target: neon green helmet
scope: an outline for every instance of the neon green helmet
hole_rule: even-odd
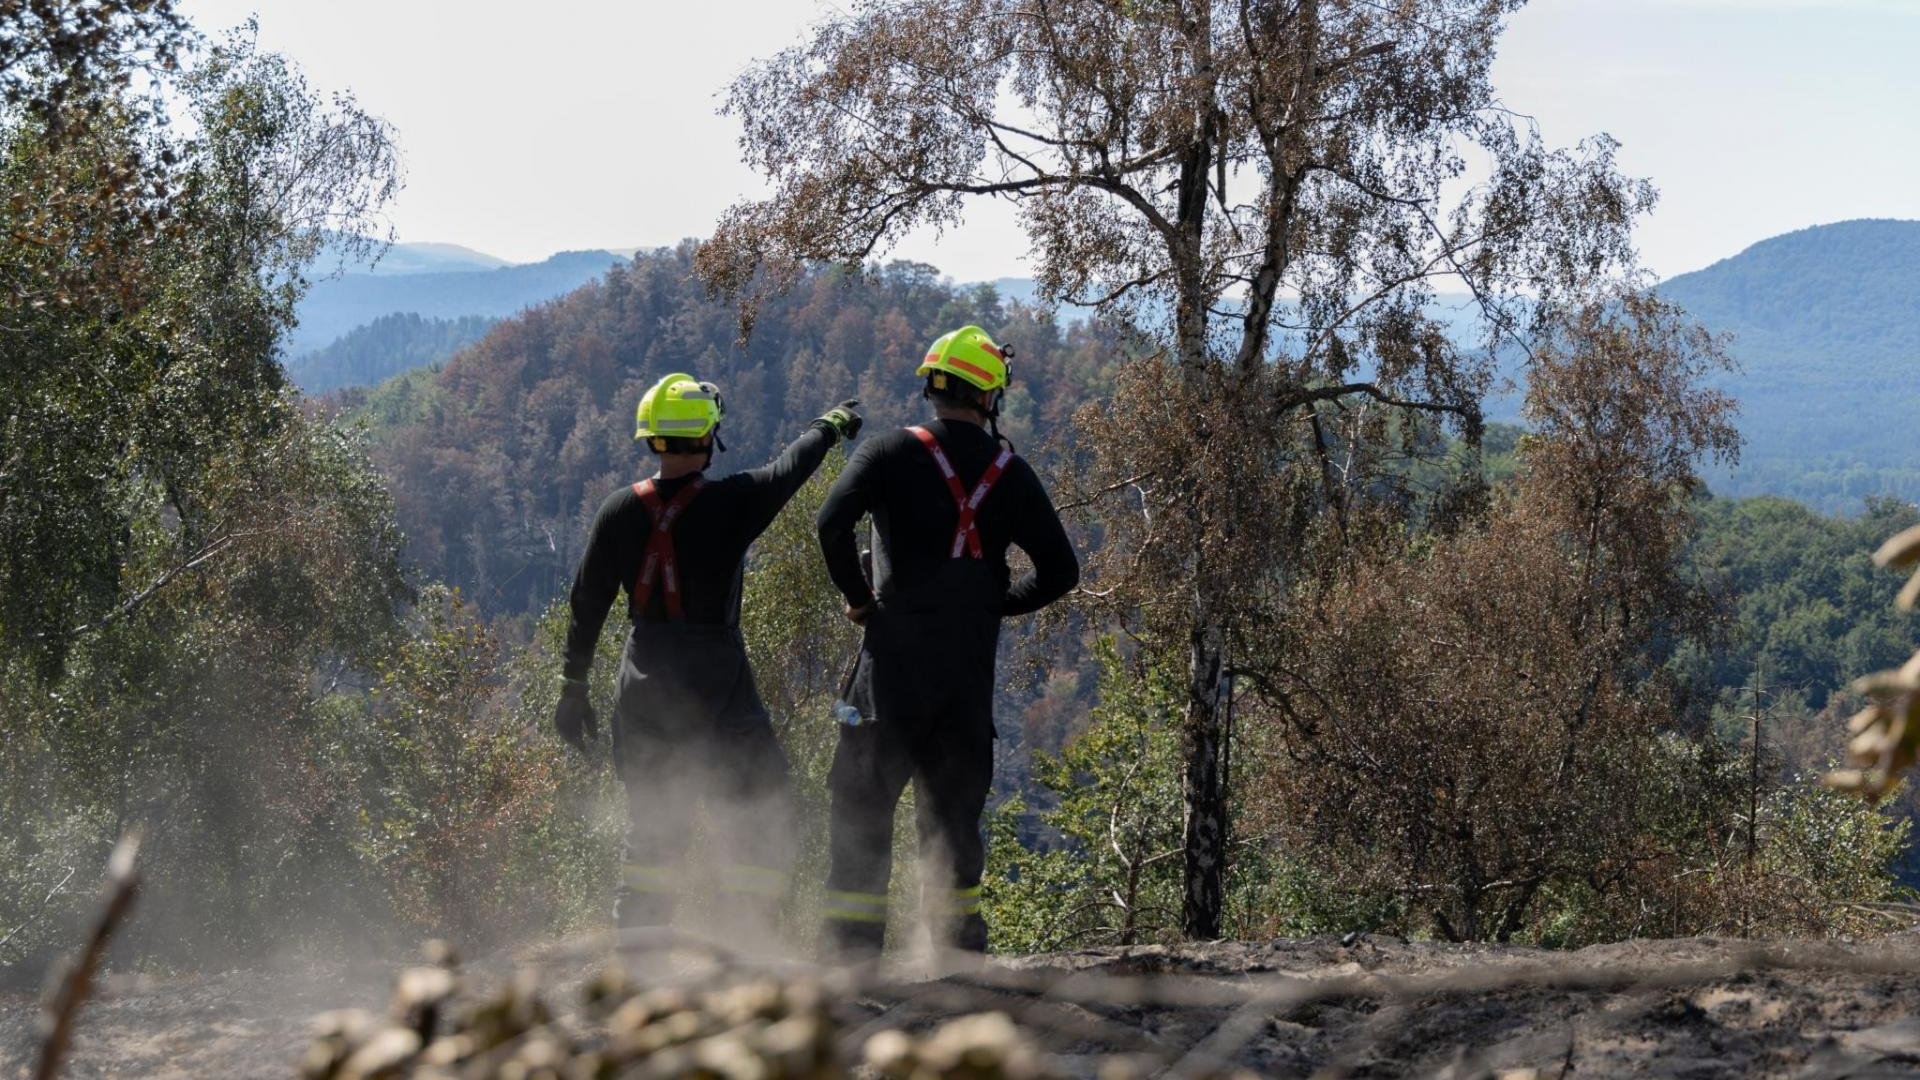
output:
[[[990,392],[1004,390],[1009,380],[1008,360],[1011,350],[1001,348],[981,327],[968,325],[940,337],[930,346],[915,375],[929,376],[934,389],[944,390],[946,376],[956,376],[979,390]]]
[[[720,392],[714,384],[695,380],[690,374],[674,373],[664,377],[643,395],[636,410],[635,440],[705,439],[717,429],[725,412]],[[664,449],[664,444],[655,443],[655,450]]]

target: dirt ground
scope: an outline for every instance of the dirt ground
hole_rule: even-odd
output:
[[[787,978],[824,978],[835,990],[841,1043],[851,1061],[869,1036],[888,1027],[921,1032],[950,1017],[978,1011],[1007,1011],[1064,1075],[1093,1075],[1114,1054],[1132,1057],[1140,1074],[1194,1075],[1229,1064],[1264,1075],[1345,1077],[1853,1077],[1920,1076],[1920,936],[1866,943],[1751,943],[1706,939],[1624,943],[1562,954],[1492,946],[1456,946],[1374,937],[1098,950],[993,960],[979,969],[935,979],[911,965],[856,978],[789,963],[778,970]],[[398,966],[313,962],[243,972],[114,982],[83,1014],[67,1077],[288,1077],[296,1074],[313,1016],[342,1006],[381,1009]],[[0,1077],[25,1076],[33,1054],[37,1007],[30,995],[0,996]],[[581,982],[601,962],[576,945],[540,954],[546,998],[561,1011],[571,1008]],[[475,984],[504,978],[524,956],[476,965]]]

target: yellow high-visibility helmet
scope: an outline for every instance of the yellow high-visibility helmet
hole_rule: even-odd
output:
[[[636,410],[635,439],[704,439],[715,431],[724,415],[724,404],[718,388],[713,383],[701,382],[684,372],[666,375],[643,395]],[[664,449],[664,444],[655,444],[654,449]]]
[[[1001,348],[981,327],[969,325],[939,337],[929,348],[922,362],[916,370],[916,375],[930,376],[934,389],[944,390],[946,376],[956,376],[979,390],[990,392],[1004,390],[1008,383],[1010,350]]]

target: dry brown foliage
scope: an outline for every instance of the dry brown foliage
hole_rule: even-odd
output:
[[[1254,646],[1244,668],[1277,724],[1259,768],[1275,797],[1255,811],[1256,824],[1360,889],[1399,895],[1446,939],[1507,938],[1522,928],[1535,897],[1552,883],[1580,882],[1601,892],[1659,853],[1659,739],[1676,726],[1674,699],[1658,668],[1677,635],[1711,631],[1714,599],[1682,576],[1679,557],[1691,524],[1686,505],[1699,459],[1736,449],[1729,399],[1698,387],[1701,374],[1726,362],[1716,343],[1670,307],[1646,295],[1627,294],[1579,310],[1540,351],[1532,365],[1521,476],[1480,517],[1451,532],[1416,534],[1377,529],[1334,578],[1301,578],[1275,631]]]
[[[1269,684],[1275,717],[1283,728],[1263,769],[1272,795],[1249,827],[1285,838],[1290,846],[1342,868],[1355,888],[1405,896],[1447,940],[1505,938],[1518,930],[1536,892],[1557,875],[1580,874],[1624,857],[1640,835],[1637,777],[1650,769],[1650,738],[1669,714],[1629,673],[1614,670],[1617,638],[1581,627],[1585,584],[1552,522],[1506,501],[1483,529],[1440,542],[1428,553],[1395,552],[1365,560],[1343,584],[1319,594],[1296,610],[1294,667]]]

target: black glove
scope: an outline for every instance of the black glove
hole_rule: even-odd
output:
[[[857,436],[864,422],[862,416],[854,409],[859,403],[857,399],[848,399],[829,411],[814,421],[812,425],[835,433],[841,441],[850,441]]]
[[[577,750],[584,753],[590,743],[597,741],[599,730],[596,714],[588,699],[588,688],[585,681],[568,680],[564,684],[554,719],[554,726],[563,739]]]

